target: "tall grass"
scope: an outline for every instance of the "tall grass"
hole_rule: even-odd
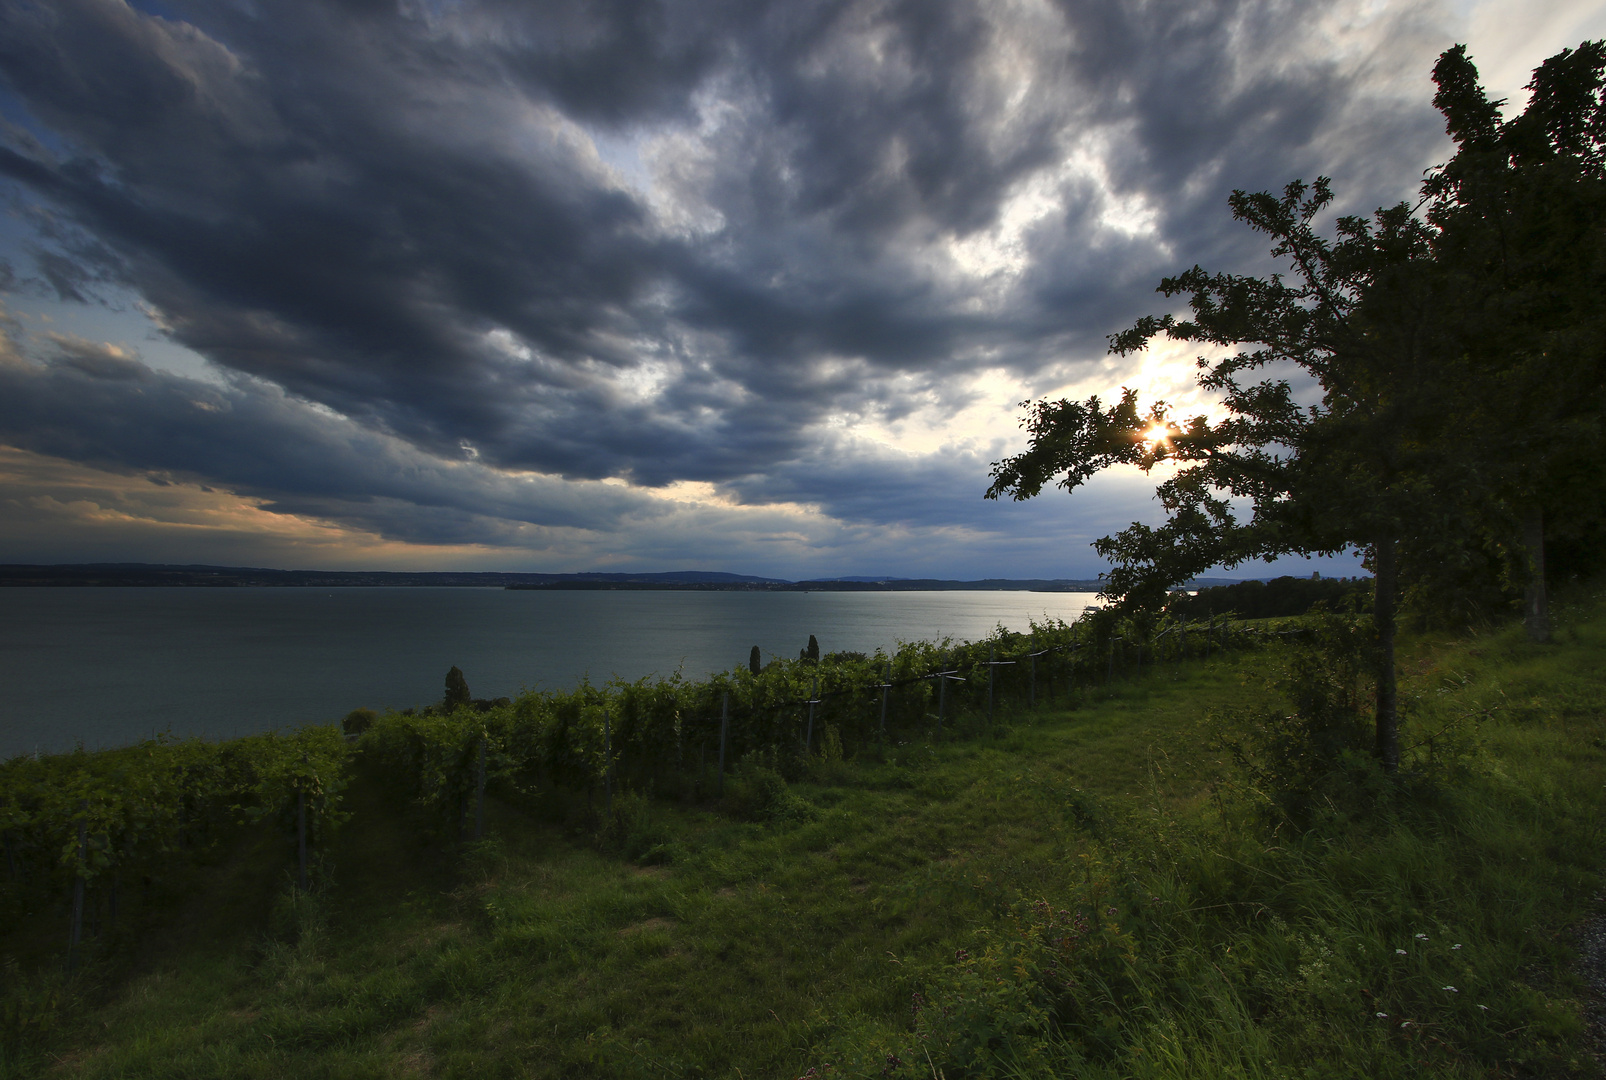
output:
[[[1588,1075],[1568,933],[1597,896],[1606,736],[1606,609],[1586,596],[1562,613],[1556,647],[1528,646],[1514,629],[1461,640],[1415,639],[1406,650],[1406,782],[1376,776],[1344,734],[1366,696],[1286,643],[1209,659],[1165,654],[1134,681],[1092,681],[1035,714],[1013,703],[966,741],[939,742],[915,725],[880,745],[827,734],[838,718],[824,711],[813,756],[744,749],[720,800],[621,778],[608,812],[582,790],[505,775],[486,800],[486,841],[456,843],[462,783],[428,799],[398,762],[463,758],[455,727],[434,742],[359,742],[323,878],[310,896],[294,890],[286,844],[239,827],[156,895],[128,935],[71,982],[44,963],[63,923],[59,904],[16,905],[0,934],[3,1076],[743,1077],[1208,1077]],[[1334,735],[1321,753],[1295,761],[1284,750],[1312,732]]]
[[[1181,816],[1064,791],[1061,803],[1087,841],[1057,867],[1053,888],[1023,891],[999,923],[978,929],[971,946],[909,978],[914,1023],[893,1026],[867,1018],[844,1024],[820,1059],[847,1076],[1186,1077],[1597,1075],[1582,1038],[1578,979],[1571,974],[1569,930],[1595,908],[1603,853],[1602,802],[1606,692],[1599,607],[1574,610],[1562,649],[1529,647],[1514,629],[1450,646],[1419,642],[1409,721],[1416,739],[1399,778],[1382,777],[1346,738],[1330,739],[1345,708],[1358,720],[1364,697],[1335,701],[1334,642],[1321,657],[1293,654],[1282,686],[1300,707],[1233,713],[1226,723],[1237,768],[1220,782],[1207,812]],[[1327,737],[1325,770],[1311,747]]]

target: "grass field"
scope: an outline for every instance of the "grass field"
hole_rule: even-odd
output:
[[[1340,796],[1294,822],[1245,770],[1230,755],[1264,710],[1284,710],[1277,684],[1293,645],[1148,668],[1140,679],[1085,691],[958,742],[891,745],[878,759],[820,760],[782,791],[767,773],[733,777],[724,808],[621,796],[600,835],[580,796],[537,792],[490,801],[488,840],[462,847],[434,838],[405,798],[361,757],[348,795],[352,818],[327,854],[324,887],[293,895],[284,845],[245,829],[137,903],[73,983],[54,971],[64,928],[59,911],[40,911],[0,929],[6,979],[4,1076],[165,1077],[529,1077],[1064,1076],[1592,1076],[1569,929],[1598,908],[1606,769],[1606,604],[1582,592],[1561,606],[1556,643],[1532,647],[1511,627],[1457,640],[1411,639],[1405,650],[1407,782],[1391,785],[1355,766],[1337,780]]]

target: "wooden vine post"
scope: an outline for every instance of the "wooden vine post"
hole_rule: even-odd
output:
[[[819,682],[817,674],[813,679],[811,697],[807,703],[808,707],[807,724],[804,745],[805,755],[812,753],[812,732],[814,724],[815,706],[819,700],[818,688]]]
[[[1036,682],[1037,660],[1039,653],[1034,651],[1030,655],[1029,702],[1029,706],[1035,710],[1036,705]]]
[[[987,721],[990,729],[994,722],[994,706],[995,696],[994,692],[995,678],[995,671],[998,666],[1010,666],[1016,661],[997,661],[996,656],[996,643],[989,645],[988,676],[988,698]]]
[[[84,799],[79,803],[80,817],[77,830],[78,854],[73,878],[67,966],[69,975],[75,971],[78,948],[81,942],[85,894],[85,873],[87,858],[87,818],[88,800]]]
[[[939,669],[936,675],[939,688],[939,705],[937,718],[936,739],[940,741],[942,733],[942,728],[945,712],[945,696],[946,682],[950,680],[961,681],[966,681],[957,675],[957,669],[946,669],[944,664],[939,660]]]
[[[889,658],[886,665],[886,673],[885,678],[880,688],[881,692],[879,735],[880,741],[884,743],[886,735],[886,723],[888,707],[888,697],[892,683],[892,662]]]
[[[604,733],[605,737],[604,758],[605,814],[611,814],[612,788],[611,724],[609,711],[604,708]]]
[[[729,712],[728,691],[722,691],[722,700],[719,749],[719,769],[717,783],[717,793],[722,797],[726,762],[726,750],[728,730]]]
[[[994,714],[996,659],[996,645],[990,642],[989,649],[988,674],[988,693],[987,720],[989,728],[994,724]]]
[[[303,893],[308,889],[306,821],[305,806],[305,789],[298,783],[297,791],[298,866],[298,887]]]
[[[483,838],[485,784],[486,776],[486,738],[483,734],[479,741],[476,780],[476,805],[474,838],[477,842]]]

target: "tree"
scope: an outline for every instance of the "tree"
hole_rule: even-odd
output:
[[[1516,553],[1512,568],[1524,587],[1524,613],[1531,639],[1544,641],[1550,633],[1544,574],[1547,531],[1575,544],[1574,562],[1599,561],[1606,521],[1597,469],[1606,446],[1606,233],[1606,77],[1606,45],[1596,40],[1552,56],[1533,73],[1528,108],[1510,120],[1502,119],[1501,102],[1489,100],[1463,45],[1444,52],[1434,67],[1435,99],[1458,150],[1447,163],[1432,171],[1424,184],[1439,270],[1450,278],[1456,309],[1453,344],[1465,392],[1456,405],[1467,476],[1457,490],[1478,502],[1469,515],[1485,543]]]
[[[445,694],[442,704],[442,710],[448,712],[460,706],[471,704],[472,697],[463,673],[458,666],[453,665],[445,676]]]
[[[1364,218],[1340,217],[1330,243],[1312,225],[1333,199],[1328,179],[1289,183],[1282,196],[1233,192],[1233,215],[1273,239],[1272,255],[1290,263],[1292,279],[1210,274],[1198,267],[1160,284],[1165,296],[1187,295],[1192,318],[1148,317],[1110,339],[1113,353],[1142,350],[1156,335],[1237,351],[1223,359],[1199,358],[1200,387],[1219,394],[1224,419],[1173,421],[1163,401],[1141,414],[1133,389],[1107,410],[1099,400],[1027,403],[1028,451],[995,464],[987,497],[1031,498],[1054,476],[1069,491],[1108,465],[1177,466],[1156,492],[1169,520],[1158,529],[1137,524],[1094,545],[1113,564],[1105,594],[1127,608],[1157,607],[1168,588],[1210,567],[1288,553],[1318,554],[1360,546],[1375,577],[1376,751],[1387,770],[1398,768],[1394,638],[1401,554],[1464,546],[1469,531],[1498,540],[1503,527],[1519,520],[1531,634],[1546,634],[1543,585],[1546,523],[1560,513],[1598,556],[1606,523],[1597,471],[1606,436],[1606,46],[1589,43],[1551,58],[1534,73],[1529,108],[1508,123],[1483,91],[1462,45],[1443,53],[1433,72],[1456,155],[1423,182],[1424,218],[1403,203]],[[1301,370],[1319,389],[1320,402],[1302,405],[1280,371]]]
[[[750,651],[749,662],[749,669],[751,674],[755,676],[759,675],[761,671],[761,655],[759,646],[755,644]]]
[[[1069,491],[1110,465],[1177,466],[1156,492],[1169,520],[1157,529],[1137,523],[1094,546],[1112,565],[1104,595],[1126,608],[1158,607],[1171,587],[1213,566],[1290,553],[1333,553],[1359,545],[1376,580],[1376,752],[1388,770],[1396,769],[1399,755],[1394,653],[1397,550],[1403,533],[1423,525],[1414,512],[1434,470],[1434,426],[1442,408],[1442,383],[1434,375],[1432,275],[1418,272],[1431,255],[1429,228],[1404,203],[1365,218],[1341,217],[1329,242],[1312,225],[1334,198],[1326,177],[1309,186],[1296,180],[1280,195],[1235,191],[1228,202],[1235,217],[1273,239],[1272,255],[1291,264],[1293,280],[1212,274],[1198,267],[1162,282],[1159,292],[1187,296],[1192,318],[1148,317],[1111,338],[1111,351],[1123,355],[1143,349],[1155,337],[1238,350],[1222,359],[1199,358],[1199,386],[1218,395],[1224,418],[1173,420],[1165,402],[1140,411],[1136,390],[1124,389],[1120,403],[1106,409],[1099,400],[1027,403],[1028,450],[994,465],[987,497],[1033,498],[1051,478]],[[1299,402],[1289,379],[1292,367],[1315,381],[1322,397],[1313,405]]]

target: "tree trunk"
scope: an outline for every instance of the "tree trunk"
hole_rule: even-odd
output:
[[[1543,643],[1550,641],[1550,626],[1548,612],[1548,599],[1545,580],[1543,511],[1536,503],[1525,517],[1523,525],[1523,538],[1528,560],[1528,572],[1524,598],[1525,624],[1530,642]]]
[[[1394,774],[1399,767],[1398,702],[1395,663],[1397,565],[1396,542],[1392,537],[1385,537],[1374,545],[1374,577],[1375,581],[1374,626],[1377,638],[1375,752],[1387,773]]]

